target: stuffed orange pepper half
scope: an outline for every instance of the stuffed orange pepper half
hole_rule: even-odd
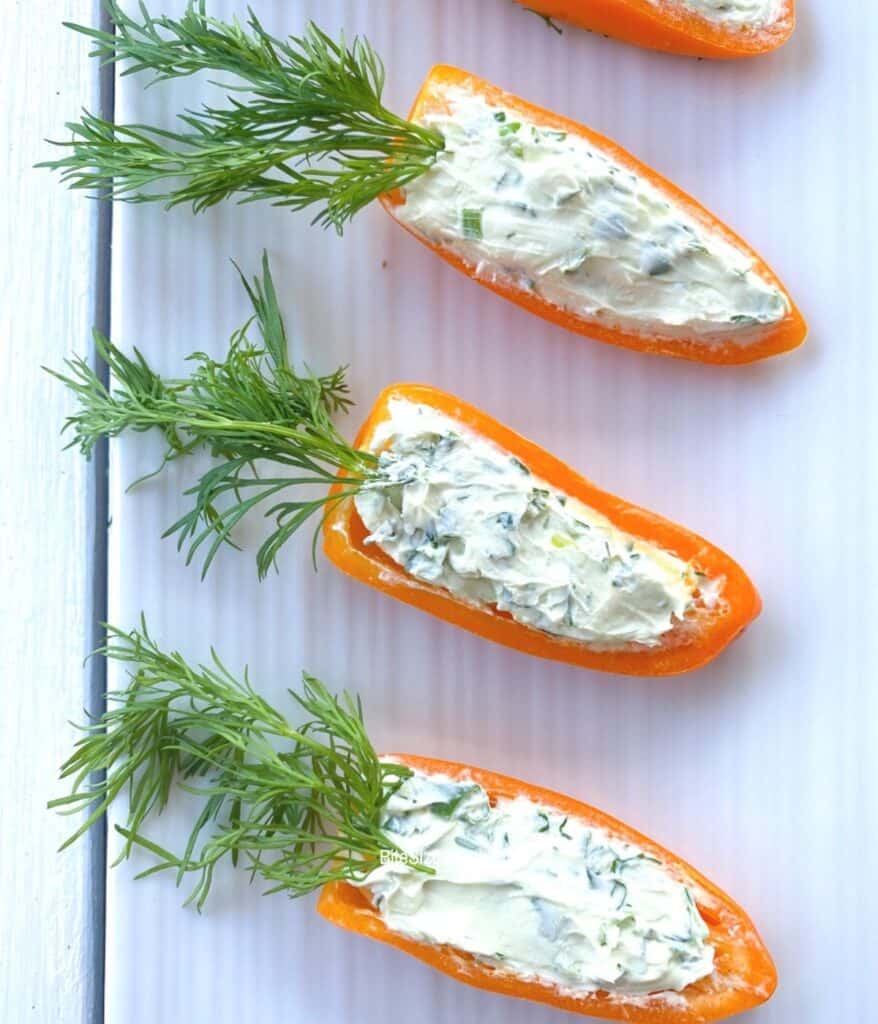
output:
[[[336,42],[312,24],[302,38],[272,38],[251,12],[248,31],[210,18],[193,4],[180,19],[129,16],[111,2],[115,33],[83,29],[95,42],[95,55],[165,79],[210,69],[242,79],[229,107],[186,112],[182,131],[110,123],[89,115],[76,125],[63,157],[50,163],[71,185],[139,202],[190,203],[198,211],[236,194],[244,201],[262,199],[297,210],[316,205],[315,222],[338,228],[378,197],[397,221],[452,266],[525,310],[573,332],[636,351],[718,364],[744,364],[795,349],[806,338],[806,324],[787,290],[762,258],[704,207],[613,142],[578,123],[529,103],[466,71],[440,65],[430,72],[407,119],[382,106],[384,66],[366,41]]]
[[[645,48],[704,58],[729,59],[755,56],[773,51],[785,43],[793,33],[796,23],[795,0],[516,0],[528,9],[550,19],[558,18],[585,29],[603,34]]]
[[[409,120],[442,135],[444,145],[428,171],[381,201],[399,222],[446,261],[486,287],[539,316],[579,334],[637,351],[721,364],[747,363],[796,348],[805,339],[805,323],[779,279],[747,244],[697,202],[614,143],[580,124],[535,106],[461,69],[439,65],[431,71],[415,102]]]
[[[354,446],[378,459],[365,483],[351,496],[345,475],[332,492],[346,499],[333,504],[324,523],[325,554],[343,571],[401,600],[491,640],[528,653],[602,671],[642,675],[669,675],[694,669],[711,660],[752,621],[761,608],[757,591],[741,568],[718,548],[682,527],[605,492],[539,447],[462,400],[425,385],[396,385],[381,393]]]
[[[122,790],[131,794],[120,859],[139,846],[157,859],[145,874],[165,869],[197,879],[189,900],[203,907],[218,863],[230,857],[274,890],[297,896],[322,888],[316,908],[323,917],[346,930],[385,942],[472,986],[590,1016],[639,1024],[707,1024],[768,1000],[777,984],[774,965],[750,918],[728,896],[680,858],[628,826],[575,799],[489,771],[421,756],[377,756],[364,727],[360,702],[346,694],[335,696],[311,676],[292,694],[298,705],[295,725],[214,657],[207,665],[193,665],[156,645],[143,624],[131,633],[110,629],[106,656],[133,665],[128,688],[109,695],[110,709],[86,731],[61,773],[74,781],[71,793],[51,803],[69,813],[91,812],[69,842],[93,825]],[[153,814],[164,809],[177,783],[204,803],[182,856],[160,847],[142,831]]]

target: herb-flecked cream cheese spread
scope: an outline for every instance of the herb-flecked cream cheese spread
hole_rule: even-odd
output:
[[[538,295],[555,306],[606,327],[652,336],[682,338],[707,344],[731,341],[744,345],[758,338],[763,329],[783,319],[791,308],[783,292],[756,272],[752,256],[705,226],[643,178],[622,166],[588,141],[573,134],[540,127],[515,112],[491,105],[482,97],[461,86],[447,86],[442,95],[444,110],[432,109],[420,120],[443,135],[446,144],[429,170],[404,187],[404,200],[394,214],[420,235],[454,252],[483,279],[507,283]]]
[[[747,29],[759,28],[776,20],[779,10],[779,0],[678,0],[678,5],[699,15],[712,22]],[[667,4],[667,0],[649,0],[656,6]]]
[[[693,605],[699,582],[689,565],[668,552],[617,529],[606,517],[536,477],[522,461],[430,406],[396,398],[390,401],[389,416],[372,437],[371,449],[379,455],[378,476],[355,496],[356,509],[369,534],[366,542],[377,545],[413,577],[446,590],[466,601],[503,611],[522,624],[605,651],[631,645],[657,647]]]
[[[657,858],[601,829],[563,815],[526,798],[498,799],[492,807],[485,789],[474,783],[416,771],[386,803],[381,827],[403,855],[389,855],[363,882],[388,928],[420,942],[451,945],[500,970],[576,994],[599,990],[623,994],[679,991],[713,972],[714,951],[707,927],[688,888]],[[432,869],[433,875],[417,869],[418,863]]]

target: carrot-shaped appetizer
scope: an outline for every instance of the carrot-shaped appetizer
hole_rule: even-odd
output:
[[[795,29],[795,0],[515,0],[528,9],[548,19],[557,19],[646,48],[698,57],[728,59],[754,56],[772,51],[785,43]]]
[[[610,141],[580,125],[532,105],[466,72],[439,66],[430,73],[407,120],[391,113],[380,102],[385,71],[367,42],[336,43],[312,25],[304,37],[281,40],[269,35],[251,12],[248,31],[206,17],[202,5],[191,5],[182,18],[132,18],[110,3],[117,34],[81,29],[95,39],[97,57],[129,63],[128,71],[151,70],[158,79],[186,76],[205,69],[236,75],[253,94],[249,100],[236,91],[232,105],[184,114],[182,132],[139,125],[115,125],[89,115],[73,125],[68,154],[51,164],[70,184],[133,201],[189,202],[197,211],[237,193],[244,201],[263,199],[298,210],[317,204],[316,222],[341,229],[356,212],[379,196],[393,217],[446,260],[480,283],[551,322],[600,340],[641,351],[717,363],[745,363],[797,347],[806,336],[805,322],[775,274],[741,239],[692,199]]]
[[[441,133],[445,144],[429,171],[381,201],[399,222],[450,264],[527,310],[578,333],[635,350],[714,363],[746,363],[795,348],[805,339],[806,325],[776,276],[747,245],[699,204],[615,144],[579,124],[528,103],[462,70],[441,65],[433,69],[415,101],[410,120]]]
[[[132,359],[98,335],[98,351],[109,363],[117,386],[109,392],[82,359],[69,362],[70,374],[61,378],[78,396],[80,408],[68,421],[75,443],[88,455],[99,436],[157,427],[169,438],[165,463],[203,447],[219,459],[192,490],[194,507],[170,528],[193,556],[206,545],[205,569],[241,518],[260,505],[275,525],[256,557],[261,576],[269,571],[282,544],[313,515],[324,525],[326,553],[337,566],[360,580],[468,630],[524,652],[605,671],[663,676],[693,669],[711,660],[759,613],[760,599],[743,570],[719,549],[685,529],[602,491],[546,452],[463,401],[424,385],[396,385],[383,391],[356,442],[349,445],[333,425],[329,413],[349,404],[342,370],[322,378],[296,375],[287,361],[285,332],[266,258],[263,278],[247,284],[264,345],[258,349],[239,330],[223,363],[198,354],[196,371],[186,380],[159,379],[139,353]],[[312,484],[323,488],[316,496],[300,493]]]
[[[269,890],[297,897],[322,887],[317,909],[325,918],[347,929],[392,944],[467,984],[593,1016],[649,1024],[704,1024],[757,1005],[770,997],[777,981],[773,963],[748,916],[729,897],[677,856],[617,820],[577,800],[495,773],[423,757],[377,755],[364,727],[360,702],[345,693],[334,697],[319,681],[305,675],[301,692],[291,692],[307,720],[298,726],[232,675],[214,654],[209,665],[190,666],[179,654],[162,651],[143,626],[129,633],[110,628],[105,656],[134,666],[126,689],[109,694],[110,709],[86,731],[61,773],[73,781],[72,793],[49,804],[70,813],[91,812],[67,843],[86,832],[121,792],[130,798],[120,861],[140,846],[158,859],[145,873],[166,869],[197,880],[188,902],[204,905],[218,864],[229,856],[269,885]],[[169,852],[142,833],[149,818],[164,809],[176,784],[203,797],[204,804],[182,856]]]

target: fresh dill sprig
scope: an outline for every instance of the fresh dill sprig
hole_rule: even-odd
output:
[[[203,0],[190,0],[183,17],[152,16],[141,1],[138,17],[126,14],[115,0],[105,2],[115,33],[68,23],[69,27],[93,39],[91,55],[103,62],[125,63],[124,75],[150,71],[155,82],[207,71],[234,76],[227,88],[228,105],[180,113],[181,130],[173,131],[141,124],[117,125],[85,111],[80,121],[67,124],[74,138],[57,144],[69,151],[64,157],[38,165],[57,170],[69,186],[134,202],[158,201],[170,206],[189,202],[197,212],[238,193],[244,202],[263,200],[298,210],[318,203],[314,222],[341,230],[346,222],[378,195],[402,186],[427,171],[444,144],[441,134],[393,114],[381,103],[385,76],[383,64],[366,39],[334,40],[312,23],[301,37],[278,38],[268,33],[251,10],[244,25],[208,17]]]
[[[358,492],[376,471],[375,456],[352,448],[333,425],[331,415],[350,406],[343,367],[324,377],[297,374],[288,363],[286,334],[267,258],[263,254],[263,275],[250,282],[238,270],[254,309],[254,316],[232,336],[226,358],[218,362],[202,352],[191,355],[195,367],[187,379],[164,379],[154,372],[138,350],[130,357],[97,331],[94,336],[98,354],[109,364],[112,384],[108,388],[81,356],[66,360],[67,374],[48,370],[75,394],[79,408],[66,421],[64,430],[74,433],[68,447],[77,446],[88,458],[100,437],[155,428],[162,433],[168,446],[158,469],[197,450],[206,450],[217,460],[186,493],[194,498],[192,508],[167,530],[165,536],[176,535],[179,549],[187,546],[187,564],[204,545],[203,575],[207,571],[222,544],[232,541],[232,531],[248,513],[260,506],[274,527],[256,554],[260,579],[274,566],[278,550],[305,522]],[[262,337],[258,347],[247,339],[254,320]],[[299,488],[320,487],[316,496],[301,495]],[[315,559],[320,521],[311,546]],[[330,496],[326,489],[337,482],[340,490]]]
[[[66,814],[90,813],[60,849],[80,838],[122,793],[128,797],[127,825],[118,829],[126,840],[116,864],[130,856],[134,846],[145,848],[159,859],[138,877],[169,869],[175,871],[178,885],[192,872],[199,876],[186,903],[204,906],[217,864],[227,856],[270,884],[269,892],[283,891],[298,897],[334,880],[362,881],[389,852],[400,853],[380,828],[382,807],[412,771],[404,766],[380,761],[365,731],[360,701],[344,691],[336,697],[319,681],[304,673],[301,692],[288,691],[308,719],[297,727],[253,690],[246,672],[239,682],[212,650],[208,665],[191,666],[178,652],[165,653],[152,639],[143,620],[131,633],[108,626],[106,645],[97,654],[133,666],[126,689],[108,694],[109,708],[97,722],[85,726],[72,756],[61,767],[61,779],[72,779],[72,792],[48,804]],[[182,854],[172,854],[142,834],[145,820],[164,809],[175,788],[198,795],[204,802]]]

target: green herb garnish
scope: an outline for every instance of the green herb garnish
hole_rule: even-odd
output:
[[[479,209],[464,209],[462,213],[462,229],[464,238],[469,239],[479,240],[483,239],[482,222],[483,211]]]
[[[735,314],[730,317],[730,322],[739,325],[754,325],[759,323],[758,317],[742,314]]]
[[[69,186],[134,202],[190,203],[197,212],[236,194],[244,201],[265,200],[297,210],[317,204],[315,222],[341,231],[346,222],[377,196],[407,184],[427,171],[444,144],[441,134],[393,114],[381,103],[386,71],[366,39],[334,40],[312,23],[301,37],[279,38],[268,33],[251,9],[244,24],[207,17],[204,0],[190,0],[182,17],[151,16],[142,2],[136,16],[127,15],[116,0],[105,0],[115,31],[107,32],[80,25],[67,26],[95,41],[91,55],[102,61],[126,64],[124,74],[150,72],[155,83],[204,71],[230,76],[227,105],[180,113],[180,129],[172,132],[148,125],[111,123],[87,112],[79,122],[67,124],[74,138],[57,144],[68,151],[65,157],[39,165],[59,171]]]
[[[445,819],[450,819],[454,813],[468,796],[478,789],[478,786],[463,786],[456,795],[447,801],[429,804],[429,811],[439,817]]]
[[[213,651],[207,665],[191,665],[179,653],[162,651],[142,625],[129,633],[110,626],[102,657],[133,666],[126,689],[108,694],[109,708],[96,723],[86,725],[73,754],[61,768],[61,779],[72,779],[72,792],[48,804],[66,814],[90,813],[61,848],[81,837],[123,792],[128,798],[127,825],[116,828],[126,840],[116,863],[129,857],[135,846],[148,850],[158,861],[138,877],[172,869],[179,884],[193,872],[198,878],[187,900],[201,909],[208,895],[216,866],[226,856],[269,884],[269,892],[283,891],[298,897],[334,880],[362,881],[388,853],[401,853],[381,829],[382,808],[412,771],[405,766],[380,761],[364,728],[360,701],[348,694],[332,695],[320,681],[304,674],[301,691],[289,693],[307,720],[296,726],[253,690],[246,672],[237,680]],[[163,810],[177,788],[200,797],[202,806],[182,854],[173,854],[143,835],[145,821]]]
[[[176,535],[179,548],[187,547],[187,564],[204,548],[203,574],[207,571],[221,546],[232,541],[232,531],[249,513],[261,508],[274,526],[256,555],[260,579],[270,571],[283,544],[314,515],[319,517],[311,548],[315,559],[320,521],[337,503],[351,497],[377,476],[377,460],[371,453],[353,449],[333,425],[332,414],[351,406],[343,367],[324,377],[297,373],[288,362],[286,334],[267,258],[263,257],[263,278],[242,279],[255,315],[233,335],[225,359],[219,362],[200,352],[190,356],[195,368],[187,379],[167,379],[156,374],[138,351],[128,357],[99,332],[94,334],[98,355],[109,364],[114,384],[108,389],[82,357],[66,361],[67,373],[52,373],[74,393],[80,408],[67,419],[64,429],[73,433],[69,446],[77,446],[88,458],[100,437],[155,428],[162,433],[168,446],[158,470],[197,451],[209,452],[216,461],[185,494],[193,497],[192,509],[169,527],[164,536]],[[339,469],[347,472],[339,492],[330,497],[327,488],[336,481]],[[262,343],[250,342],[248,330],[255,320]],[[321,489],[315,496],[300,493],[315,486]]]

